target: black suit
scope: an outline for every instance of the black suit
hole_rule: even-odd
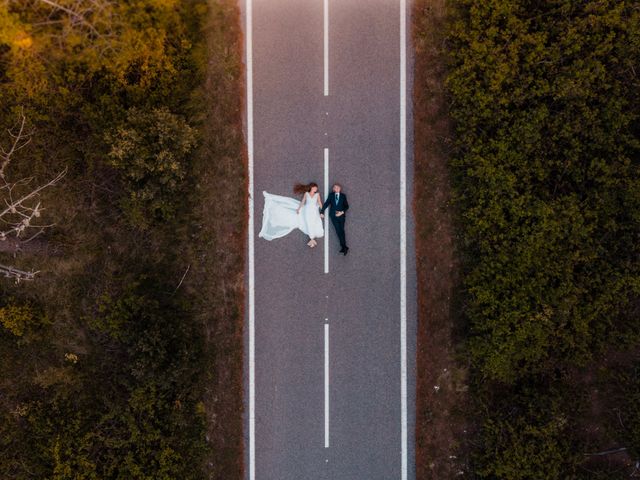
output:
[[[347,198],[344,193],[340,192],[337,204],[335,200],[336,194],[335,192],[331,192],[327,198],[320,212],[324,213],[326,209],[330,207],[330,217],[337,234],[342,251],[347,248],[345,236],[345,224],[346,212],[349,208]],[[344,214],[338,217],[335,214],[339,211],[345,212]]]

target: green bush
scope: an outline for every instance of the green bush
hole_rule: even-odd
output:
[[[10,305],[0,308],[0,324],[14,335],[21,337],[34,321],[34,311],[28,306],[23,305],[19,306],[13,305]]]
[[[449,59],[447,85],[455,131],[451,160],[463,258],[463,312],[468,324],[467,350],[469,354],[481,435],[476,450],[475,472],[482,478],[537,479],[572,478],[583,452],[576,452],[574,400],[582,392],[575,372],[597,360],[599,352],[626,346],[640,346],[638,318],[633,311],[640,296],[640,261],[637,244],[640,232],[640,93],[637,61],[640,56],[640,11],[635,3],[618,0],[555,0],[544,2],[521,0],[455,0],[449,3],[447,54]],[[636,410],[633,391],[629,391],[630,413]],[[556,394],[549,393],[567,382],[567,388]],[[501,398],[489,393],[494,389],[504,393]],[[638,440],[630,433],[629,443]],[[534,383],[536,389],[522,387]]]
[[[0,430],[5,447],[18,442],[29,449],[16,455],[29,471],[38,472],[38,478],[75,479],[201,479],[198,466],[207,446],[204,436],[205,419],[195,385],[202,374],[202,336],[186,310],[174,299],[157,300],[155,294],[167,288],[150,277],[140,276],[132,283],[123,285],[115,300],[106,301],[104,295],[95,307],[96,317],[92,322],[96,331],[90,334],[96,346],[81,356],[65,354],[65,365],[48,370],[47,378],[31,391],[23,405],[4,418],[8,432]],[[9,462],[0,465],[7,474]],[[50,380],[55,372],[58,381]]]
[[[476,448],[472,453],[472,467],[475,478],[521,480],[576,479],[580,464],[584,460],[582,443],[574,435],[571,414],[584,408],[583,398],[571,397],[572,411],[568,412],[566,396],[572,390],[566,386],[533,380],[513,386],[487,384],[477,389],[475,399],[478,430]]]
[[[32,285],[0,284],[0,376],[2,380],[0,414],[0,479],[203,479],[208,449],[205,438],[204,394],[204,335],[186,288],[176,291],[178,250],[184,246],[188,227],[175,211],[193,212],[190,172],[197,141],[195,126],[203,114],[203,105],[195,103],[204,68],[203,23],[208,13],[205,0],[153,1],[126,0],[119,2],[101,2],[101,9],[85,8],[89,2],[66,3],[67,11],[45,2],[0,2],[0,128],[10,128],[23,110],[33,135],[23,173],[25,177],[45,178],[66,166],[65,188],[46,198],[47,209],[54,215],[56,226],[32,242],[42,271]]]
[[[502,478],[512,480],[567,479],[572,477],[568,471],[574,470],[578,459],[572,453],[566,426],[568,420],[561,415],[545,419],[531,419],[523,417],[491,419],[486,421],[482,428],[483,453],[478,458],[480,465],[475,473],[480,478]]]
[[[125,180],[125,186],[129,197],[124,201],[125,209],[135,224],[143,226],[150,222],[172,219],[180,199],[188,169],[187,159],[196,146],[196,131],[180,116],[176,115],[161,107],[155,108],[148,112],[134,108],[128,111],[125,124],[108,134],[106,139],[110,147],[109,157],[111,164],[121,172]]]
[[[0,326],[13,335],[18,343],[28,343],[37,341],[40,333],[45,328],[50,325],[51,321],[45,312],[39,307],[32,302],[27,300],[23,303],[19,302],[15,297],[9,297],[6,304],[0,308]]]
[[[585,362],[616,326],[616,314],[630,298],[639,294],[640,262],[634,252],[640,224],[640,146],[637,129],[639,90],[631,72],[640,49],[639,11],[622,1],[538,2],[495,0],[481,3],[456,0],[449,34],[451,67],[448,83],[457,136],[453,161],[458,205],[461,210],[466,261],[467,313],[473,333],[471,348],[475,361],[487,377],[508,382],[561,365]]]

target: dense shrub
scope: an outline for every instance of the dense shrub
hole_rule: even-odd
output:
[[[562,424],[555,421],[541,425],[533,425],[517,417],[513,422],[502,419],[484,424],[483,439],[491,450],[482,461],[485,466],[478,469],[477,474],[479,478],[501,478],[517,480],[532,480],[539,479],[566,478],[565,473],[566,455],[568,451],[568,443],[561,430]]]
[[[125,179],[128,197],[125,201],[125,210],[130,216],[134,224],[140,226],[146,225],[149,220],[166,220],[172,218],[179,200],[187,170],[187,161],[196,144],[196,133],[183,118],[170,112],[165,108],[154,108],[149,113],[133,108],[127,114],[126,123],[106,136],[110,148],[109,157],[113,166],[122,172]]]
[[[637,128],[639,94],[638,83],[633,73],[640,49],[640,13],[628,3],[618,1],[540,2],[494,0],[486,3],[457,1],[450,36],[451,73],[447,83],[454,100],[452,114],[457,126],[457,145],[453,164],[457,180],[458,203],[462,212],[466,253],[468,302],[466,311],[474,335],[470,345],[476,363],[488,377],[509,382],[568,363],[584,362],[615,327],[616,312],[639,291],[640,265],[635,249],[640,225],[640,147]]]
[[[573,410],[567,411],[566,395],[572,391],[564,385],[532,379],[513,386],[490,383],[475,387],[474,404],[478,430],[474,442],[475,448],[471,453],[470,465],[472,478],[528,480],[541,479],[568,479],[577,478],[577,473],[584,458],[584,444],[573,435],[575,428],[572,418],[573,412],[584,410],[584,400],[577,396],[571,398]]]
[[[0,479],[203,479],[207,449],[205,438],[203,326],[196,319],[190,294],[175,288],[185,267],[175,261],[189,226],[174,214],[178,208],[188,212],[194,209],[188,186],[196,142],[196,129],[204,107],[195,101],[204,66],[202,26],[208,9],[205,0],[167,1],[82,1],[72,2],[0,2],[0,129],[14,125],[17,111],[25,114],[32,135],[28,158],[23,161],[25,178],[68,168],[63,187],[47,198],[46,206],[56,225],[31,243],[42,270],[33,284],[19,285],[0,283]]]
[[[25,332],[34,323],[34,313],[32,308],[26,305],[8,305],[0,308],[0,324],[14,335],[18,336],[22,336]]]
[[[82,472],[83,478],[199,478],[192,467],[206,448],[203,431],[204,417],[197,397],[189,392],[203,365],[197,364],[201,357],[202,342],[186,311],[173,300],[157,300],[154,295],[166,288],[149,278],[141,277],[137,281],[122,287],[118,301],[102,301],[96,316],[97,333],[94,337],[102,346],[73,366],[81,377],[103,379],[91,392],[78,392],[72,396],[54,400],[46,408],[63,410],[54,419],[44,410],[30,422],[34,430],[52,428],[51,434],[44,432],[48,441],[43,453],[56,471]],[[55,435],[55,431],[64,432],[65,436]],[[73,430],[67,430],[70,418]],[[100,321],[107,316],[111,321]]]
[[[450,1],[447,53],[450,62],[447,83],[455,129],[451,166],[453,172],[464,265],[464,315],[468,322],[467,350],[470,357],[480,433],[475,469],[480,478],[539,479],[573,478],[581,453],[571,437],[575,397],[580,397],[579,386],[570,383],[573,374],[610,348],[639,347],[638,319],[632,308],[640,295],[640,258],[637,245],[640,235],[640,84],[637,75],[640,52],[640,11],[635,3],[618,0],[556,0],[545,2],[516,0]],[[499,400],[490,391],[499,390],[504,394]],[[627,440],[635,446],[637,439],[630,435]],[[537,388],[522,388],[534,382]],[[560,392],[556,386],[567,384]]]

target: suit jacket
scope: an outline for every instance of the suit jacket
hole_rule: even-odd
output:
[[[340,219],[346,219],[346,212],[349,208],[347,197],[344,193],[340,192],[339,197],[338,203],[336,206],[335,197],[335,192],[331,192],[325,201],[321,210],[323,214],[325,210],[330,207],[330,217]],[[343,216],[338,217],[334,216],[336,211],[341,211],[345,212]]]

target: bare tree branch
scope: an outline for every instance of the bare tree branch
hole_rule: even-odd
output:
[[[190,264],[189,264],[186,269],[180,281],[174,291],[173,294],[175,294],[182,284],[190,268]]]
[[[585,453],[584,456],[604,456],[612,454],[619,453],[626,451],[627,449],[626,447],[623,447],[615,449],[600,452],[592,453]]]
[[[62,11],[68,15],[73,19],[83,24],[88,27],[91,32],[98,37],[102,36],[100,33],[95,27],[88,19],[88,14],[91,14],[91,9],[84,9],[78,8],[81,6],[81,2],[77,2],[75,10],[66,7],[52,0],[37,0],[44,3],[58,10]]]
[[[5,170],[11,161],[13,154],[24,147],[29,144],[31,140],[31,135],[24,132],[26,118],[23,112],[21,112],[19,128],[17,133],[13,133],[12,129],[6,130],[13,142],[8,150],[6,150],[0,145],[0,178],[5,179]]]
[[[26,117],[21,111],[19,125],[14,131],[8,130],[9,137],[12,139],[11,146],[7,149],[0,147],[0,178],[5,183],[0,185],[0,200],[6,206],[0,212],[0,243],[13,238],[15,251],[20,251],[20,246],[32,240],[43,232],[45,228],[51,227],[53,225],[36,225],[37,218],[41,217],[43,209],[40,197],[44,190],[57,184],[68,173],[66,168],[44,183],[30,188],[33,178],[24,178],[12,181],[7,178],[6,169],[13,159],[14,153],[29,144],[32,134],[25,132]],[[0,265],[0,275],[14,279],[18,282],[24,280],[32,280],[37,272],[27,272],[12,266]],[[28,231],[33,234],[26,235]]]
[[[0,218],[2,218],[9,213],[16,213],[19,209],[23,209],[23,211],[29,211],[38,209],[39,204],[32,208],[23,206],[25,202],[39,194],[43,190],[54,185],[66,175],[67,170],[66,168],[57,174],[53,179],[21,197],[17,200],[7,203],[7,208],[3,211],[0,212]],[[11,195],[12,190],[10,187],[9,194]],[[38,218],[39,214],[34,216]]]
[[[24,271],[11,266],[8,266],[0,264],[0,275],[3,275],[7,278],[12,278],[18,283],[25,280],[33,280],[38,271]]]

